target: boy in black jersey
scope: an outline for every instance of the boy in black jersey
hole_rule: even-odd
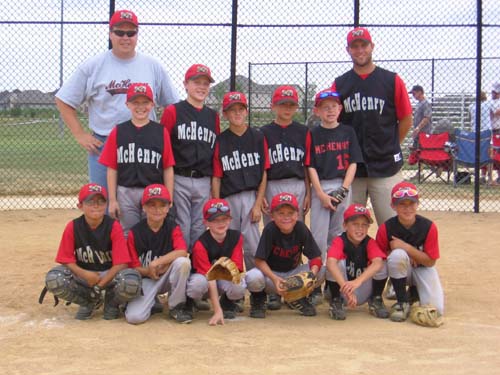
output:
[[[212,264],[222,256],[230,258],[238,268],[243,273],[243,237],[239,231],[229,229],[232,218],[229,204],[225,199],[211,199],[206,202],[203,208],[204,225],[208,228],[195,243],[192,250],[192,257],[193,273],[189,278],[187,290],[188,299],[201,299],[207,292],[211,301],[214,313],[209,321],[209,325],[224,324],[224,319],[234,319],[239,309],[235,301],[243,299],[246,287],[243,277],[239,285],[225,280],[207,280],[206,275]]]
[[[83,213],[80,217],[69,222],[64,230],[55,261],[61,264],[49,271],[46,277],[46,288],[56,297],[80,306],[75,318],[79,320],[86,320],[91,318],[94,311],[100,304],[104,295],[104,319],[109,320],[118,318],[119,314],[118,306],[131,300],[140,294],[141,278],[137,271],[128,269],[126,264],[130,262],[130,257],[120,223],[105,214],[107,199],[107,192],[105,187],[91,183],[83,186],[79,192],[78,207]]]
[[[275,195],[271,202],[271,216],[273,221],[266,225],[261,236],[255,258],[256,267],[246,273],[246,282],[251,293],[250,300],[251,304],[250,317],[257,318],[265,318],[266,304],[266,293],[274,293],[281,295],[284,291],[281,285],[287,277],[305,271],[312,271],[321,283],[324,276],[324,270],[321,266],[321,253],[310,231],[302,221],[298,221],[299,207],[296,197],[290,193],[285,192]],[[298,310],[304,316],[316,316],[316,310],[308,298],[303,298],[291,307]],[[302,255],[306,256],[309,260],[308,264],[302,264]]]
[[[429,304],[435,307],[442,316],[444,312],[444,295],[438,273],[435,265],[440,256],[437,227],[435,223],[417,213],[419,201],[419,193],[415,185],[406,181],[396,184],[391,190],[391,207],[395,210],[397,215],[391,218],[378,228],[376,239],[381,249],[387,253],[387,265],[388,273],[396,294],[397,302],[391,307],[389,319],[398,322],[405,321],[409,315],[411,304],[418,301],[423,305]],[[410,286],[409,293],[406,286]]]
[[[387,271],[385,263],[386,254],[380,249],[376,241],[368,236],[368,228],[373,221],[369,210],[360,204],[352,204],[344,212],[344,232],[333,240],[327,255],[327,284],[332,297],[329,312],[331,318],[335,320],[345,320],[344,302],[351,308],[361,305],[368,301],[370,313],[379,318],[387,318],[389,314],[385,306],[381,296],[387,276]]]
[[[139,324],[149,319],[157,295],[168,292],[169,316],[180,323],[188,323],[192,321],[192,310],[186,307],[186,285],[190,270],[190,262],[187,256],[186,245],[179,226],[167,218],[171,200],[170,194],[163,184],[153,184],[146,187],[143,192],[142,205],[147,217],[135,225],[131,230],[128,237],[128,246],[131,257],[130,267],[136,268],[143,277],[142,286],[143,294],[129,303],[125,313],[126,320],[133,324]]]
[[[149,119],[150,112],[154,109],[153,94],[151,87],[145,83],[132,83],[127,90],[127,103],[132,119],[118,125],[111,131],[98,162],[107,166],[107,181],[109,192],[109,205],[108,209],[110,216],[120,220],[126,236],[131,227],[144,218],[141,202],[141,198],[145,187],[151,184],[164,184],[171,195],[173,193],[174,179],[173,167],[174,162],[169,135],[165,128],[159,124]]]

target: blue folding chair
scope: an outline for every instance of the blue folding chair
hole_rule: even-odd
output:
[[[477,133],[473,132],[469,132],[462,129],[456,129],[455,133],[456,137],[456,145],[452,148],[453,160],[454,183],[454,187],[465,184],[470,184],[474,175],[474,171],[476,159],[475,142]],[[479,167],[489,167],[492,162],[489,153],[491,138],[491,130],[486,130],[479,133],[480,141],[480,148]],[[463,167],[465,171],[458,171],[458,167]]]

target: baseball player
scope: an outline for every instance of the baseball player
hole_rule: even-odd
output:
[[[127,100],[126,104],[131,114],[131,119],[116,126],[111,132],[98,161],[107,167],[107,179],[109,191],[109,214],[112,218],[119,219],[126,236],[131,227],[144,218],[141,202],[142,195],[145,187],[151,184],[165,184],[170,193],[173,193],[174,179],[173,167],[174,163],[169,133],[162,125],[149,119],[149,114],[154,108],[153,93],[151,87],[146,83],[132,83],[127,90]]]
[[[304,165],[304,161],[310,149],[310,134],[307,127],[292,120],[298,108],[298,95],[296,89],[292,86],[279,86],[273,93],[271,107],[275,117],[273,122],[260,128],[264,134],[267,142],[270,162],[270,167],[267,171],[267,183],[264,206],[266,213],[263,218],[265,226],[271,220],[268,209],[268,204],[274,196],[282,192],[289,192],[296,196],[301,207],[299,214],[299,220],[303,220],[310,207],[311,191],[308,174]],[[281,299],[275,294],[271,293],[268,297],[268,309],[276,310],[281,308]]]
[[[168,292],[169,316],[180,323],[190,323],[192,319],[192,309],[186,306],[186,286],[191,267],[185,243],[179,226],[172,220],[167,220],[167,216],[171,202],[171,197],[166,187],[161,184],[153,184],[147,186],[144,190],[142,198],[142,205],[147,217],[135,225],[131,230],[128,237],[128,246],[132,259],[129,266],[136,269],[142,276],[142,295],[130,302],[127,306],[125,314],[127,322],[134,324],[142,323],[149,319],[157,295]]]
[[[331,89],[340,94],[343,106],[340,118],[341,123],[354,127],[362,152],[363,162],[357,165],[356,176],[352,185],[352,202],[366,205],[369,196],[379,226],[393,215],[390,205],[390,191],[393,185],[403,180],[400,170],[403,164],[403,157],[400,144],[405,138],[412,124],[412,109],[405,84],[397,74],[376,66],[371,58],[375,46],[369,32],[366,28],[358,27],[348,32],[346,50],[352,59],[353,68],[335,79]]]
[[[322,260],[326,260],[326,251],[333,238],[343,233],[342,223],[344,210],[349,206],[351,196],[350,189],[356,170],[356,163],[362,161],[361,151],[355,134],[352,128],[339,123],[337,119],[342,107],[339,94],[328,89],[319,92],[315,98],[314,112],[321,120],[321,125],[311,129],[311,143],[310,152],[306,158],[310,180],[313,187],[311,205],[311,231],[322,253]]]
[[[52,293],[57,298],[80,305],[75,318],[79,320],[86,320],[91,318],[95,310],[100,304],[105,291],[103,318],[107,320],[119,318],[119,306],[124,304],[139,296],[141,289],[141,277],[137,271],[127,268],[130,257],[120,223],[105,214],[107,199],[107,192],[105,188],[99,185],[91,183],[83,186],[80,190],[78,198],[78,208],[84,213],[80,217],[71,221],[67,224],[62,237],[56,259],[61,265],[53,268],[46,274],[46,289]]]
[[[205,65],[195,64],[190,67],[185,74],[184,86],[187,93],[187,99],[166,108],[160,121],[167,129],[170,134],[176,165],[174,169],[175,183],[173,199],[176,212],[176,220],[181,228],[189,250],[205,229],[203,225],[202,210],[204,203],[210,198],[211,190],[211,178],[214,169],[212,164],[216,138],[220,131],[220,120],[216,111],[207,107],[204,103],[209,93],[210,85],[214,82],[209,68]]]
[[[423,305],[432,304],[442,316],[444,312],[444,294],[435,265],[439,255],[438,232],[436,225],[432,221],[417,214],[419,199],[419,194],[416,186],[408,182],[402,182],[395,185],[391,192],[391,207],[395,210],[397,215],[387,221],[379,227],[376,239],[381,249],[387,253],[387,263],[388,273],[396,294],[397,301],[391,308],[389,318],[393,321],[399,322],[407,320],[410,310],[410,304],[418,300]],[[410,294],[405,288],[410,285]]]
[[[261,236],[255,257],[256,267],[246,273],[246,281],[248,289],[251,293],[250,300],[251,306],[250,317],[257,318],[265,318],[266,308],[266,293],[274,293],[281,295],[285,291],[281,285],[287,277],[306,271],[312,271],[320,283],[324,280],[324,268],[321,261],[321,252],[310,231],[302,221],[298,221],[299,215],[299,205],[296,197],[292,193],[283,192],[273,197],[271,201],[271,213],[272,221],[265,226]],[[316,316],[316,309],[308,298],[303,298],[295,302],[298,302],[291,306],[305,316]],[[301,262],[303,254],[310,260],[306,265]]]
[[[330,317],[335,320],[345,320],[346,317],[343,300],[352,308],[363,304],[368,301],[370,313],[379,318],[387,318],[389,314],[381,296],[387,277],[387,270],[385,262],[386,254],[381,250],[376,241],[367,234],[370,225],[373,221],[369,210],[364,206],[357,204],[352,204],[344,212],[344,219],[343,226],[345,230],[342,234],[334,239],[328,250],[327,259],[327,273],[326,277],[329,290],[332,296],[329,311]],[[373,287],[377,284],[376,280],[380,280],[378,289]]]
[[[243,270],[243,237],[240,231],[229,229],[232,219],[229,203],[223,199],[211,199],[206,202],[203,208],[204,225],[208,228],[195,243],[192,250],[192,266],[193,272],[189,279],[187,290],[188,299],[197,300],[201,299],[207,292],[211,301],[214,313],[209,321],[209,325],[224,324],[224,319],[234,319],[239,309],[236,302],[244,297],[246,286],[243,277],[238,285],[226,280],[215,280],[207,281],[206,275],[213,263],[223,256],[231,259],[241,273]]]
[[[214,176],[212,180],[213,197],[226,199],[231,207],[232,217],[230,228],[239,231],[243,234],[245,267],[247,271],[255,267],[254,258],[260,236],[259,227],[266,184],[266,171],[269,167],[268,151],[264,136],[260,131],[250,127],[246,124],[247,108],[247,101],[245,95],[240,92],[229,92],[224,95],[223,102],[223,115],[229,122],[229,128],[223,132],[217,139],[214,156]]]

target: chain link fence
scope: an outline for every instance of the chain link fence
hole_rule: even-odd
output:
[[[202,63],[211,67],[215,81],[207,104],[219,109],[222,96],[231,86],[250,95],[250,124],[259,126],[273,119],[269,108],[272,91],[280,84],[291,84],[298,87],[302,100],[297,119],[303,122],[310,120],[312,98],[317,91],[330,86],[334,78],[353,67],[345,50],[345,38],[349,29],[358,24],[369,28],[375,43],[374,58],[378,65],[397,72],[409,88],[417,84],[423,86],[433,111],[433,125],[449,125],[453,128],[473,129],[469,108],[475,101],[479,85],[490,101],[491,84],[500,81],[500,57],[497,50],[500,37],[500,4],[496,1],[457,0],[452,2],[375,0],[319,0],[313,3],[290,1],[286,3],[243,0],[139,1],[49,0],[36,7],[26,0],[4,4],[0,21],[2,49],[0,63],[0,209],[74,207],[78,188],[87,181],[86,155],[60,119],[54,104],[54,93],[82,61],[108,48],[108,19],[114,9],[131,9],[139,16],[140,28],[138,50],[156,57],[168,71],[181,97],[185,97],[182,82],[185,71],[193,63]],[[425,198],[424,209],[460,211],[500,211],[500,187],[479,182],[474,171],[470,181],[455,186],[452,164],[445,164],[442,177],[450,170],[450,181],[444,181],[435,174],[419,184]],[[403,173],[408,179],[416,175],[416,166],[405,163]],[[408,137],[404,146],[405,158],[412,142]],[[85,108],[80,108],[81,119],[85,122]],[[428,165],[422,165],[422,174],[430,170]],[[492,169],[492,179],[496,181],[498,172]],[[480,4],[483,12],[476,12]]]

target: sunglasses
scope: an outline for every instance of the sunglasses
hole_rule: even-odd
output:
[[[418,191],[412,188],[402,188],[398,190],[392,195],[393,197],[394,198],[399,199],[405,197],[405,196],[410,197],[414,197],[418,196]]]
[[[216,213],[218,212],[225,213],[229,212],[230,208],[228,206],[224,205],[216,205],[218,206],[213,206],[207,209],[207,213],[211,215]]]
[[[137,33],[139,31],[135,30],[126,31],[122,30],[112,30],[113,33],[119,37],[124,37],[125,35],[130,38],[134,37]]]
[[[320,99],[324,99],[330,97],[335,98],[339,98],[340,96],[337,92],[331,91],[325,91],[320,93],[318,98]]]

